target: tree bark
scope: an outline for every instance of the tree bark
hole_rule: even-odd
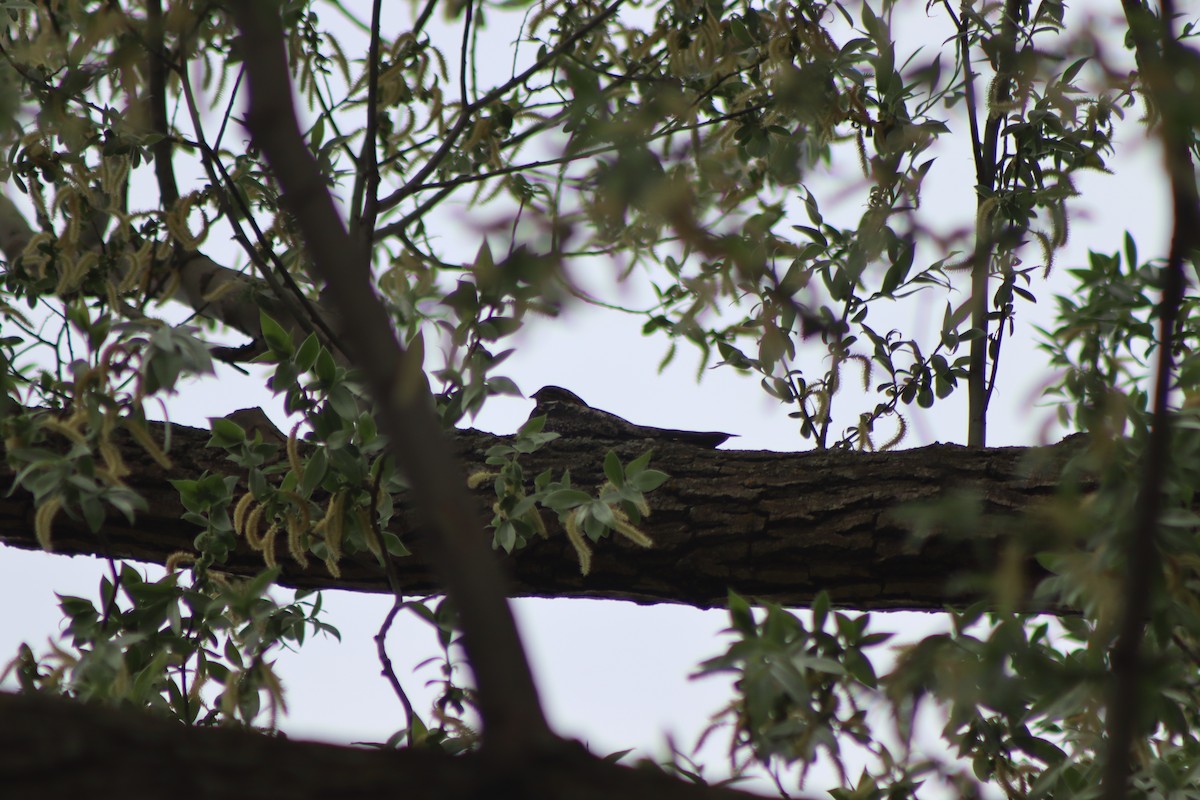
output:
[[[70,800],[101,794],[117,797],[205,800],[252,797],[256,800],[303,800],[307,798],[410,798],[414,800],[449,800],[484,797],[577,800],[620,797],[629,800],[751,800],[751,794],[687,783],[654,770],[634,769],[605,762],[568,742],[557,752],[514,762],[503,762],[473,753],[455,757],[427,750],[381,751],[293,741],[239,730],[189,728],[139,712],[97,707],[58,698],[0,694],[0,781],[9,797]]]
[[[969,448],[944,444],[888,453],[807,452],[801,453],[713,450],[664,441],[620,442],[566,435],[521,460],[526,476],[570,468],[574,485],[587,488],[603,483],[602,458],[611,446],[626,462],[653,446],[652,465],[673,477],[649,496],[652,513],[640,526],[656,543],[648,550],[611,538],[596,546],[590,575],[582,576],[573,550],[549,512],[543,512],[551,535],[506,558],[512,596],[612,598],[640,602],[675,602],[700,607],[723,605],[729,591],[790,606],[803,606],[824,589],[839,606],[866,609],[939,609],[968,600],[961,577],[994,567],[997,552],[1017,535],[1036,538],[1037,517],[1026,513],[1056,494],[1062,465],[1083,441],[1077,436],[1049,448]],[[124,459],[134,473],[126,480],[150,505],[131,526],[120,514],[111,513],[99,537],[61,512],[53,525],[53,551],[60,554],[107,556],[162,564],[172,552],[189,549],[198,529],[179,520],[183,510],[169,480],[237,470],[218,450],[206,448],[209,432],[176,426],[171,431],[173,468],[165,472],[133,442],[118,438]],[[281,584],[299,587],[389,592],[383,569],[369,554],[341,562],[342,577],[334,579],[316,559],[306,571],[280,554]],[[405,591],[417,595],[439,591],[421,554],[413,513],[403,507],[394,530],[416,553],[395,562]],[[35,549],[33,497],[19,490],[0,500],[0,543]],[[965,509],[958,531],[944,530],[920,546],[898,509],[950,501]],[[466,429],[454,435],[455,448],[468,470],[484,468],[486,449],[508,438]],[[251,576],[263,568],[262,556],[243,545],[224,568],[231,573]],[[0,485],[11,485],[13,471],[0,461]],[[490,481],[477,494],[482,509],[490,506]]]

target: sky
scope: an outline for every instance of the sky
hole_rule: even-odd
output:
[[[514,600],[517,616],[552,723],[563,733],[582,739],[600,754],[635,747],[646,753],[660,753],[669,735],[688,752],[712,715],[732,699],[729,681],[713,678],[692,680],[697,664],[724,649],[725,613],[665,604],[642,606],[615,600]],[[517,335],[516,350],[505,371],[528,395],[546,383],[567,387],[592,404],[641,424],[696,430],[725,430],[739,436],[725,448],[791,451],[809,448],[782,407],[760,390],[756,380],[725,369],[707,370],[698,382],[696,354],[683,348],[669,368],[656,369],[669,343],[641,336],[640,321],[604,309],[573,307],[557,320],[539,320]],[[1039,289],[1040,304],[1018,308],[1021,333],[1005,345],[989,434],[990,445],[1029,445],[1055,440],[1054,409],[1038,397],[1047,380],[1045,357],[1037,349],[1031,326],[1052,324],[1052,293],[1071,286],[1065,267],[1082,262],[1089,248],[1108,253],[1120,249],[1126,229],[1134,232],[1143,255],[1165,253],[1169,212],[1157,149],[1129,124],[1111,175],[1089,174],[1082,178],[1070,245],[1059,257],[1059,268]],[[400,706],[379,674],[373,637],[390,604],[390,598],[326,591],[327,620],[342,629],[343,642],[317,638],[279,660],[290,710],[281,727],[292,736],[339,742],[382,741],[403,724]],[[62,623],[53,592],[94,596],[104,565],[98,560],[47,555],[0,548],[0,607],[19,610],[0,620],[0,664],[25,640],[40,651]],[[256,403],[280,417],[280,400],[265,394],[260,380],[223,369],[218,380],[199,380],[168,404],[175,423],[203,425],[205,419]],[[947,146],[929,176],[925,199],[928,213],[970,224],[972,206],[969,153]],[[965,392],[961,392],[926,415],[914,415],[906,446],[965,440]],[[400,675],[437,652],[433,631],[412,619],[396,626],[388,647]],[[513,432],[533,406],[528,400],[502,398],[490,403],[472,426],[500,433]],[[896,326],[938,326],[945,297],[932,294],[896,311]],[[910,638],[944,624],[939,615],[895,613],[878,616],[881,624]],[[901,18],[901,27],[938,45],[940,36],[919,2]],[[626,300],[638,298],[633,288],[614,286],[606,276],[593,276],[588,285]],[[700,757],[719,776],[723,739],[716,737]],[[410,691],[439,676],[428,666],[405,681]],[[849,200],[832,214],[859,215],[862,207]],[[844,181],[844,166],[815,181]],[[458,29],[441,28],[453,49]],[[504,48],[504,35],[496,34],[493,46]]]

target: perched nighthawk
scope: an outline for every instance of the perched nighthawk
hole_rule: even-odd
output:
[[[588,406],[580,397],[565,389],[554,386],[546,386],[532,394],[536,404],[532,416],[548,416],[545,430],[566,435],[577,435],[595,438],[631,441],[654,440],[666,440],[685,443],[712,449],[729,439],[733,434],[718,432],[703,432],[666,429],[636,425],[614,414]]]

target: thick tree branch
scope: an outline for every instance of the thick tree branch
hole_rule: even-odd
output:
[[[520,764],[501,764],[474,754],[451,756],[427,750],[384,751],[291,741],[238,730],[189,728],[142,713],[101,708],[52,697],[0,695],[0,778],[9,796],[27,796],[47,800],[71,800],[94,795],[98,786],[109,796],[141,798],[169,797],[173,800],[218,800],[253,797],[257,800],[304,800],[308,798],[409,798],[413,800],[464,800],[484,797],[571,800],[642,800],[751,800],[756,796],[727,789],[698,786],[656,771],[611,765],[575,746]]]
[[[1036,540],[1040,534],[1029,512],[1056,495],[1061,465],[1082,446],[1077,437],[1050,448],[970,449],[947,444],[879,454],[835,452],[788,453],[719,451],[667,443],[614,442],[591,438],[562,437],[521,461],[527,475],[570,468],[575,485],[588,488],[603,483],[602,459],[609,446],[628,461],[653,445],[653,465],[673,477],[649,497],[652,513],[640,526],[656,543],[650,550],[605,540],[596,549],[590,575],[582,576],[567,537],[546,513],[550,536],[509,557],[513,596],[597,597],[645,602],[675,602],[706,608],[725,604],[728,589],[791,606],[807,605],[818,591],[828,590],[839,605],[867,609],[904,608],[934,610],[964,599],[951,583],[957,575],[994,566],[994,553],[1018,533]],[[183,510],[169,480],[235,470],[219,450],[205,448],[210,432],[175,426],[171,432],[173,469],[165,472],[120,430],[114,437],[133,473],[126,482],[146,498],[149,508],[132,526],[114,512],[104,528],[113,556],[162,564],[173,551],[190,548],[198,529],[179,521]],[[971,498],[983,516],[969,539],[935,538],[920,549],[910,545],[911,533],[894,512],[905,504],[944,502],[952,497]],[[307,571],[283,559],[281,583],[298,587],[390,592],[387,578],[375,558],[364,553],[341,562],[342,578],[333,579],[317,561]],[[0,499],[0,543],[35,550],[33,497],[21,491]],[[100,554],[100,542],[83,524],[60,513],[53,531],[54,550],[63,554]],[[398,582],[409,596],[439,591],[418,547],[416,556],[394,560]],[[460,431],[452,438],[458,459],[473,468],[484,468],[485,450],[508,439],[474,431]],[[234,574],[251,575],[263,569],[262,555],[243,545],[225,568]],[[413,547],[419,526],[409,503],[401,498],[393,532]],[[481,512],[495,501],[488,486],[474,496]],[[11,486],[13,472],[0,459],[0,486]],[[162,442],[162,430],[150,430]]]

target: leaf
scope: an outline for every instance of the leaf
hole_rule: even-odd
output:
[[[211,444],[225,448],[233,447],[242,444],[246,441],[246,432],[238,423],[226,418],[214,418],[211,422],[212,435]]]
[[[746,600],[730,589],[728,595],[728,602],[731,624],[735,630],[739,631],[745,636],[751,636],[757,634],[757,627],[750,607]]]
[[[591,500],[592,496],[585,492],[574,489],[560,489],[550,493],[542,501],[545,506],[559,512],[565,511],[579,506]]]
[[[588,512],[592,518],[603,525],[608,528],[616,528],[616,520],[610,507],[606,502],[596,500],[589,504],[588,508]]]
[[[321,346],[315,334],[310,334],[301,345],[297,352],[294,360],[297,368],[300,372],[306,372],[311,369],[321,351]]]
[[[652,450],[648,450],[626,465],[625,471],[627,476],[632,476],[646,469],[651,459],[653,452]]]
[[[610,449],[607,452],[604,461],[603,467],[606,478],[616,487],[619,488],[624,485],[625,474],[619,459],[614,451]]]
[[[910,239],[902,243],[903,249],[899,257],[887,271],[880,292],[885,295],[891,295],[899,286],[903,285],[913,264],[915,249],[915,241]]]
[[[1086,56],[1076,60],[1064,71],[1060,79],[1063,84],[1071,84],[1082,68],[1091,58]]]
[[[260,326],[263,336],[263,340],[274,355],[281,359],[290,358],[293,352],[293,341],[284,328],[267,315],[265,311],[260,311]]]
[[[489,377],[486,383],[489,392],[492,394],[504,395],[516,397],[522,397],[522,394],[514,381],[509,378],[501,376]]]
[[[314,490],[321,485],[328,468],[328,459],[325,447],[318,447],[313,451],[304,467],[299,489],[299,494],[305,498],[311,497]]]
[[[822,247],[828,247],[828,239],[818,230],[811,227],[800,225],[793,225],[792,228],[805,234],[811,238],[814,242]]]
[[[647,469],[629,477],[629,484],[641,492],[649,492],[655,490],[668,480],[670,476],[666,473],[655,469]]]

